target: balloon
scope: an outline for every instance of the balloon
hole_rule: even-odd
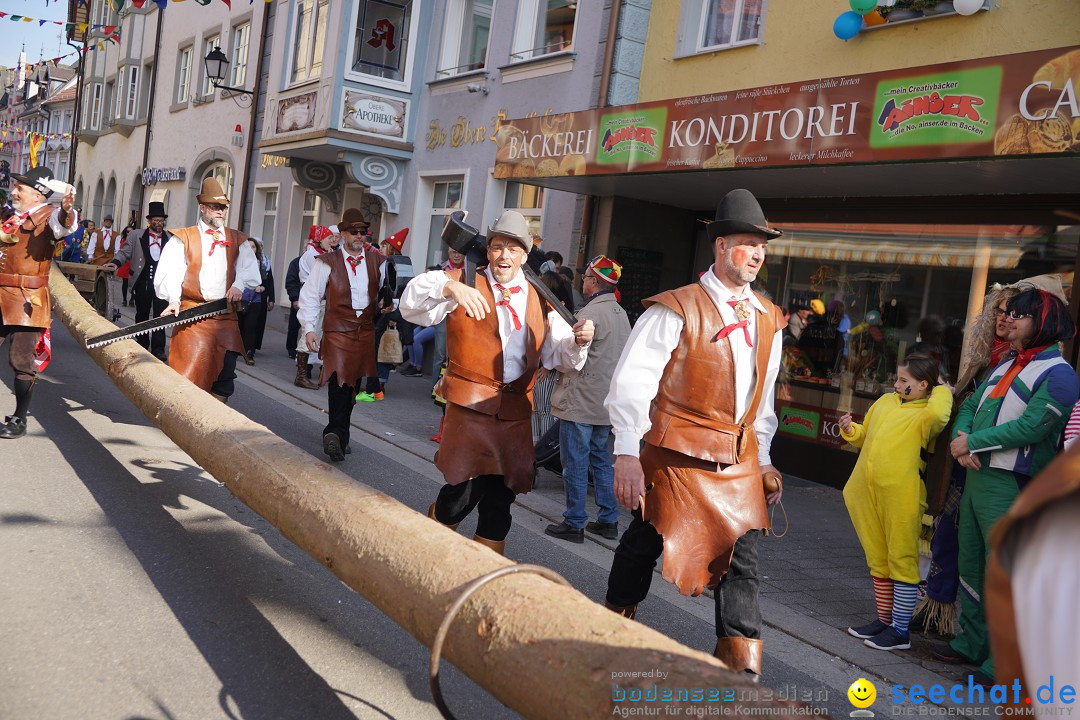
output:
[[[984,7],[984,0],[953,0],[953,7],[956,13],[963,16],[969,16],[975,14]]]
[[[852,38],[858,34],[862,25],[862,17],[857,13],[853,11],[848,11],[839,15],[834,22],[833,30],[835,35],[840,39],[846,41]]]
[[[869,13],[875,9],[877,5],[877,0],[850,0],[850,5],[852,10],[861,16]]]

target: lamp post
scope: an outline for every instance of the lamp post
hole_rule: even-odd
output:
[[[214,47],[204,59],[204,64],[207,76],[215,88],[253,96],[254,92],[221,84],[227,73],[229,61],[226,55],[221,51],[220,47]]]

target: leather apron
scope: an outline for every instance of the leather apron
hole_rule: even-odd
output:
[[[323,335],[318,356],[323,362],[319,385],[325,384],[336,372],[338,384],[356,388],[361,378],[376,376],[375,335],[376,298],[379,286],[379,267],[386,261],[382,255],[369,248],[365,248],[364,266],[368,281],[367,291],[368,304],[358,317],[352,306],[351,289],[344,251],[323,254],[316,258],[316,262],[323,262],[331,268],[326,290],[326,309],[323,321]]]

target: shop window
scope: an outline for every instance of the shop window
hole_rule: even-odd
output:
[[[410,1],[372,0],[360,0],[358,4],[356,25],[354,35],[351,68],[353,72],[384,79],[397,83],[407,82],[410,51],[410,38],[415,3]]]
[[[541,236],[543,197],[544,189],[540,187],[516,182],[507,182],[504,197],[504,209],[515,210],[523,215],[529,227],[532,236]]]
[[[139,72],[140,68],[136,66],[129,66],[127,76],[127,85],[123,117],[127,119],[135,119],[136,115],[139,93]]]
[[[297,83],[316,78],[320,75],[325,40],[329,0],[299,0],[296,4],[290,82]]]
[[[761,42],[765,9],[765,0],[684,0],[680,16],[679,31],[676,43],[676,57],[682,57],[704,52],[712,52]]]
[[[959,378],[969,322],[979,314],[984,295],[992,283],[1008,284],[1035,275],[1050,275],[1070,294],[1080,228],[1017,226],[842,225],[786,224],[784,237],[769,241],[767,263],[756,284],[793,314],[784,339],[784,358],[793,402],[830,412],[846,404],[857,413],[864,412],[879,395],[892,391],[898,360],[916,349],[938,359],[942,377],[954,384]],[[846,402],[839,396],[845,384],[850,395]]]
[[[193,48],[189,46],[181,50],[179,54],[177,67],[176,92],[175,103],[181,103],[186,102],[188,98],[193,52]]]
[[[518,6],[518,15],[510,61],[517,62],[573,49],[577,4],[576,0],[521,0]]]
[[[246,23],[233,28],[232,47],[231,80],[229,84],[233,87],[243,87],[246,80],[246,75],[249,50],[250,23]]]
[[[462,73],[485,68],[494,0],[450,0],[447,7],[439,66],[434,79],[448,78]]]
[[[442,263],[447,257],[445,244],[441,241],[441,232],[447,216],[456,210],[460,210],[464,183],[461,177],[443,181],[437,181],[433,183],[432,207],[430,219],[427,255],[425,267]]]

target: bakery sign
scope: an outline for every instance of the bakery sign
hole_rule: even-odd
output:
[[[352,90],[345,90],[340,126],[343,130],[399,139],[404,139],[408,101],[394,98],[389,98]]]
[[[496,138],[496,177],[538,177],[853,163],[867,163],[1017,155],[1080,154],[1080,46],[1076,46],[875,73],[824,78],[625,106],[506,121]]]

